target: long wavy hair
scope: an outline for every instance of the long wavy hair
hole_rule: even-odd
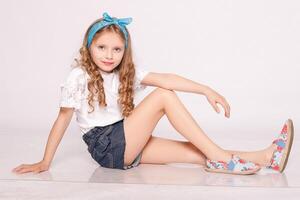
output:
[[[94,111],[94,101],[98,101],[99,107],[107,107],[104,90],[103,83],[103,79],[98,66],[93,61],[89,50],[87,46],[87,39],[88,33],[92,26],[96,23],[102,20],[102,17],[91,24],[85,34],[82,46],[79,51],[80,55],[79,58],[75,58],[77,65],[82,67],[89,75],[90,79],[88,82],[88,88],[89,92],[88,99],[89,108],[92,110],[87,112],[90,113]],[[127,29],[126,30],[128,33],[128,43],[126,48],[122,59],[120,63],[113,71],[114,72],[119,71],[119,80],[120,84],[118,90],[119,97],[117,102],[121,107],[122,116],[126,117],[130,115],[135,106],[133,102],[134,96],[134,89],[133,89],[135,73],[135,66],[133,62],[132,56],[131,41],[130,35]],[[110,32],[117,33],[123,40],[125,43],[125,38],[122,32],[117,25],[112,24],[101,29],[96,33],[93,39],[94,41],[102,32]]]

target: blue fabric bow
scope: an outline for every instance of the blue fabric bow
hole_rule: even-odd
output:
[[[131,23],[132,19],[133,18],[124,18],[120,19],[116,18],[113,18],[110,16],[105,12],[104,14],[103,12],[103,20],[102,20],[99,22],[94,24],[91,28],[88,34],[87,45],[89,47],[90,47],[92,40],[95,35],[98,31],[104,27],[108,26],[112,24],[116,24],[121,30],[123,33],[125,37],[125,48],[127,48],[128,38],[128,34],[126,30],[125,26]]]

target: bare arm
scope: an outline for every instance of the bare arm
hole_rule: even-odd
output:
[[[175,90],[179,91],[196,93],[201,94],[205,94],[210,88],[207,86],[193,81],[183,77],[176,74],[166,73],[160,73],[150,72],[141,82],[141,83],[146,85],[159,87],[171,90]]]
[[[164,88],[170,90],[174,90],[186,92],[190,92],[205,95],[207,99],[212,106],[218,114],[220,112],[219,108],[217,105],[217,103],[221,104],[225,111],[225,115],[228,119],[230,116],[230,107],[226,99],[211,88],[207,86],[180,76],[176,74],[166,73],[157,73],[151,72],[145,76],[141,83],[142,84]]]
[[[52,128],[48,137],[48,139],[45,151],[43,160],[46,164],[50,165],[51,163],[57,148],[72,118],[73,114],[73,108],[61,108],[58,116]]]
[[[13,169],[13,172],[19,173],[32,172],[38,173],[42,171],[48,170],[53,159],[54,155],[61,140],[72,118],[73,114],[73,108],[60,108],[60,110],[57,118],[53,125],[48,137],[47,145],[46,146],[43,159],[40,162],[32,164],[23,164]]]

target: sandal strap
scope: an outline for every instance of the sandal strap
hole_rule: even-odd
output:
[[[252,170],[256,168],[258,166],[254,163],[249,161],[246,161],[240,158],[236,155],[232,155],[232,159],[229,161],[228,162],[220,161],[207,160],[206,163],[207,163],[207,167],[211,169],[216,169],[234,171],[243,171]]]

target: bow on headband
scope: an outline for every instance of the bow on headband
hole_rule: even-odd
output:
[[[121,18],[123,19],[114,18],[110,17],[106,12],[104,13],[103,14],[103,20],[102,20],[99,22],[94,24],[91,28],[88,34],[87,45],[89,47],[90,47],[92,40],[96,33],[101,29],[112,24],[114,24],[118,26],[123,33],[125,37],[125,48],[127,48],[128,38],[128,34],[126,30],[125,26],[131,23],[132,19],[133,18]]]

